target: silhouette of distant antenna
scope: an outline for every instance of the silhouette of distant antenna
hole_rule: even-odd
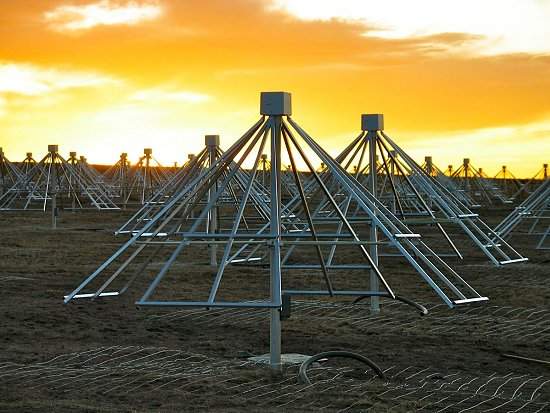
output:
[[[22,177],[22,173],[19,169],[14,163],[10,162],[4,153],[2,148],[0,146],[0,196],[2,195],[18,181]]]
[[[124,200],[124,204],[130,203],[134,195],[140,204],[145,204],[163,184],[170,176],[165,169],[153,156],[153,150],[150,148],[145,148],[142,156],[131,172],[127,194]]]
[[[7,210],[39,210],[46,211],[48,203],[54,203],[58,201],[59,205],[63,207],[67,201],[71,201],[71,207],[80,209],[90,207],[105,210],[118,208],[109,195],[104,187],[99,186],[87,176],[79,173],[76,164],[70,164],[58,153],[58,145],[49,145],[47,154],[13,185],[0,199],[0,209]],[[74,162],[78,162],[75,153]],[[52,205],[52,210],[57,207]]]
[[[471,209],[479,208],[480,206],[467,192],[459,188],[459,187],[451,177],[452,173],[452,165],[448,165],[447,172],[445,172],[438,167],[433,161],[432,156],[425,156],[425,161],[421,166],[426,172],[429,175],[435,179],[455,197],[466,206]]]
[[[509,197],[513,197],[514,194],[522,187],[521,183],[509,169],[506,165],[504,164],[494,177],[493,181],[496,187],[499,188],[501,192]]]
[[[476,169],[471,163],[469,158],[464,158],[463,163],[452,175],[459,188],[467,192],[472,198],[476,199],[480,204],[493,205],[495,202],[505,204],[509,204],[513,202],[496,186],[495,186],[491,179],[484,173],[482,169]]]
[[[524,183],[512,197],[513,199],[517,199],[521,197],[525,197],[532,193],[538,186],[544,183],[550,177],[549,171],[549,167],[547,163],[543,163],[541,170],[540,168],[535,175],[531,177],[528,181]]]

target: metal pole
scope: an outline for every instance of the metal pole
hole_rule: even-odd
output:
[[[127,153],[122,153],[120,157],[121,168],[120,172],[121,178],[120,182],[121,188],[121,192],[123,203],[123,210],[126,210],[127,206],[127,196],[128,174]]]
[[[58,213],[56,203],[56,199],[57,193],[55,192],[51,194],[52,198],[52,229],[56,229],[57,227],[57,217]]]
[[[219,135],[205,135],[205,144],[208,150],[209,163],[211,167],[216,162],[219,144]],[[207,224],[208,228],[207,233],[212,234],[217,232],[218,210],[218,206],[214,205],[209,212]],[[209,245],[210,253],[210,266],[217,267],[217,243],[213,243]],[[208,202],[214,199],[218,190],[217,179],[210,187],[208,194]]]
[[[369,145],[369,152],[370,174],[368,184],[368,190],[376,197],[377,185],[376,160],[377,144],[376,146],[377,136],[377,132],[374,130],[369,130],[367,134]],[[373,244],[370,245],[370,255],[375,265],[378,266],[378,240],[377,227],[374,218],[371,222],[370,235],[369,241]],[[379,292],[379,281],[376,272],[371,269],[370,272],[370,291]],[[378,296],[374,296],[370,298],[370,306],[371,312],[380,312],[380,300]],[[376,209],[373,209],[373,213],[376,214]],[[391,174],[393,174],[393,162]]]
[[[272,116],[271,135],[271,180],[270,184],[271,198],[271,223],[270,228],[273,241],[271,246],[270,263],[270,293],[272,302],[276,302],[280,300],[281,292],[281,253],[280,249],[281,235],[280,220],[281,212],[280,208],[281,204],[281,130],[282,116]],[[270,309],[270,364],[273,371],[278,372],[282,372],[281,355],[281,331],[280,308]]]
[[[430,156],[426,156],[425,159],[426,167],[426,171],[431,177],[433,173],[433,164],[432,157]]]
[[[151,185],[152,187],[151,179],[150,160],[150,156],[151,152],[148,152],[147,149],[145,151],[146,159],[144,184],[144,190],[142,200],[142,204],[146,202],[144,201],[149,198],[150,191]]]

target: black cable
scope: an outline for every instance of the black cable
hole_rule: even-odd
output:
[[[419,310],[422,316],[429,314],[427,308],[422,305],[404,297],[395,295],[395,300],[397,300],[407,304]],[[378,293],[370,295],[363,295],[357,298],[353,302],[353,305],[367,298],[374,297],[382,297],[391,298],[389,294]]]
[[[309,358],[302,363],[299,370],[299,378],[302,383],[310,385],[311,383],[307,375],[307,370],[311,364],[321,359],[335,357],[351,358],[362,362],[372,368],[379,377],[383,379],[385,378],[384,374],[380,367],[371,360],[366,357],[359,354],[347,351],[330,351],[317,354]]]

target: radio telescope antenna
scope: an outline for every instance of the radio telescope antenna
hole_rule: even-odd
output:
[[[64,299],[66,303],[76,299],[115,296],[127,292],[137,278],[152,275],[150,284],[136,301],[139,307],[155,307],[256,308],[270,312],[270,364],[274,370],[281,370],[281,312],[283,294],[294,296],[378,296],[396,298],[396,292],[370,252],[372,244],[394,251],[404,258],[449,307],[486,300],[442,260],[413,232],[352,177],[303,129],[291,118],[291,95],[284,92],[263,92],[261,96],[260,119],[210,166],[172,196],[155,215],[116,252]],[[204,245],[218,243],[221,257],[214,268],[207,262],[213,276],[204,278],[203,289],[190,290],[181,266],[197,260],[204,252]],[[221,225],[213,233],[208,226],[212,211],[221,200],[232,182],[239,188],[239,208],[219,208]],[[288,158],[298,196],[283,204],[281,194],[283,163]],[[258,167],[263,153],[270,153],[269,198],[255,191],[261,180]],[[363,286],[346,286],[349,271],[374,272],[381,289],[369,290],[370,281],[366,278]],[[256,249],[260,261],[245,262],[250,265],[256,264],[253,276],[226,270],[236,264],[244,265],[242,258],[251,249]],[[328,256],[332,245],[350,245],[351,253],[329,265]],[[341,207],[348,198],[363,214],[363,220],[349,221]],[[146,273],[146,268],[153,262],[162,263],[160,268],[151,268],[155,274]],[[371,226],[375,226],[379,239],[371,241]],[[314,168],[324,161],[326,168],[321,175]],[[244,292],[248,298],[235,299],[234,292]],[[331,201],[319,211],[319,203],[325,198]],[[245,163],[253,168],[245,174],[240,174]],[[240,177],[246,177],[246,181],[238,184]],[[298,169],[302,164],[305,172]]]
[[[102,210],[119,209],[104,188],[98,186],[86,176],[78,173],[75,163],[71,164],[59,154],[58,145],[48,145],[48,153],[25,174],[0,198],[0,210],[41,210],[45,212],[48,204],[56,202],[54,209],[58,206],[66,208],[65,203],[69,198],[71,201],[71,208],[81,209],[90,207]],[[77,162],[76,153],[72,161]]]
[[[434,227],[438,229],[443,241],[447,243],[458,257],[462,258],[462,254],[444,228],[443,224],[457,226],[496,266],[526,261],[524,257],[502,239],[474,213],[437,180],[433,176],[436,172],[430,157],[426,161],[430,174],[412,159],[384,130],[384,119],[382,114],[363,114],[362,119],[362,130],[358,137],[353,140],[336,159],[347,171],[354,165],[355,177],[406,225],[427,231]],[[376,165],[377,173],[372,173],[371,163]],[[378,165],[375,160],[378,154],[380,160]],[[353,216],[354,212],[350,209],[349,213]]]
[[[13,163],[7,158],[3,151],[3,148],[0,147],[0,197],[10,188],[15,185],[18,180],[22,178],[22,171]]]

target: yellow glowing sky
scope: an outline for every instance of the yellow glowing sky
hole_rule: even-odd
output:
[[[335,156],[358,133],[360,113],[384,112],[387,132],[419,161],[429,154],[442,169],[449,163],[458,166],[464,156],[494,176],[503,163],[517,176],[532,176],[550,157],[550,0],[384,0],[270,0],[21,0],[0,2],[0,145],[11,160],[21,160],[28,150],[40,158],[49,143],[58,143],[63,156],[74,150],[96,163],[113,163],[124,150],[135,160],[146,146],[152,146],[157,159],[166,164],[185,161],[187,154],[201,149],[204,134],[219,133],[225,148],[257,119],[260,90],[285,90],[293,93],[294,118]]]

